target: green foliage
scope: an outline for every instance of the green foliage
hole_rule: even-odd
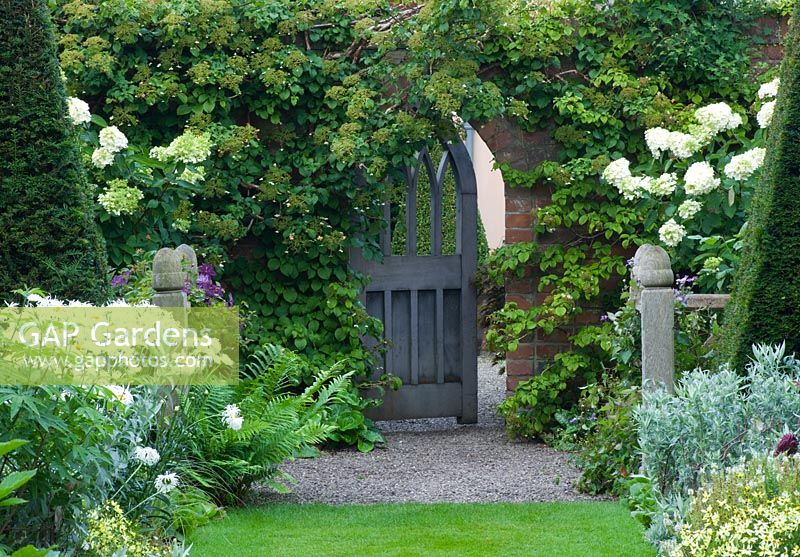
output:
[[[740,370],[746,363],[752,346],[757,343],[786,342],[790,352],[800,351],[800,340],[797,333],[800,322],[800,284],[786,278],[793,276],[800,263],[798,226],[800,222],[800,210],[796,202],[800,181],[796,163],[800,154],[800,139],[797,133],[800,110],[800,65],[798,59],[800,44],[800,28],[796,25],[798,12],[795,10],[795,19],[787,38],[786,55],[781,74],[781,88],[776,107],[767,149],[766,169],[763,182],[754,198],[745,239],[742,258],[732,292],[732,299],[726,312],[727,325],[724,336],[724,358]]]
[[[313,376],[299,394],[292,394],[291,389],[297,387],[307,370],[304,360],[293,353],[272,346],[252,355],[243,373],[243,378],[237,386],[195,386],[180,397],[180,410],[157,444],[168,454],[184,453],[182,468],[184,474],[219,502],[234,503],[243,501],[252,485],[258,481],[280,491],[286,491],[283,481],[288,479],[278,468],[285,460],[314,453],[313,447],[326,439],[334,430],[334,422],[327,417],[331,407],[346,389],[352,372],[342,373],[338,366],[313,372]],[[226,422],[225,417],[232,411],[233,404],[243,418],[237,429]]]
[[[725,367],[714,372],[698,370],[687,373],[677,385],[675,396],[662,391],[646,392],[634,415],[637,426],[645,473],[662,496],[685,493],[689,489],[697,489],[703,468],[722,468],[736,463],[739,458],[753,453],[771,451],[784,432],[795,427],[800,408],[796,382],[800,374],[800,363],[791,356],[785,356],[785,347],[756,346],[747,376]]]
[[[38,285],[64,297],[95,301],[103,301],[106,258],[102,238],[94,221],[92,201],[67,113],[64,86],[60,76],[54,34],[45,0],[9,0],[0,5],[0,81],[3,85],[0,93],[0,167],[0,225],[4,233],[0,244],[0,295],[7,298],[11,290],[25,284]]]

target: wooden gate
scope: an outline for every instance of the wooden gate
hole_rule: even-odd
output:
[[[382,405],[371,412],[373,419],[399,419],[456,416],[460,423],[475,423],[477,419],[477,322],[474,277],[477,265],[477,194],[475,174],[469,154],[464,143],[443,145],[443,153],[437,165],[427,149],[419,153],[416,167],[406,170],[405,201],[385,202],[384,215],[387,225],[381,233],[380,244],[384,261],[367,261],[359,251],[351,253],[351,267],[372,278],[361,298],[369,314],[381,320],[388,346],[382,362],[383,369],[400,377],[404,385],[397,391],[387,391]],[[418,247],[418,187],[423,172],[427,178],[430,206],[430,231],[429,254],[420,254]],[[455,219],[454,254],[443,253],[443,229],[445,180],[449,174],[455,182],[455,212],[449,216]],[[394,229],[403,226],[405,230],[405,243],[394,250],[404,252],[393,256],[392,243]]]

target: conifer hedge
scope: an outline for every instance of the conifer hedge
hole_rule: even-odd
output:
[[[770,127],[765,165],[762,181],[754,195],[749,216],[748,230],[743,253],[732,290],[732,299],[725,313],[726,328],[723,336],[722,353],[725,360],[743,371],[754,343],[773,343],[786,341],[788,352],[800,353],[800,66],[797,61],[800,8],[798,3],[786,41],[786,52],[781,73],[781,86],[774,115]]]
[[[104,243],[94,220],[93,205],[67,112],[65,92],[60,73],[53,30],[45,0],[1,0],[0,5],[0,298],[7,298],[10,291],[23,285],[39,287],[65,298],[98,301],[104,297],[106,264]]]

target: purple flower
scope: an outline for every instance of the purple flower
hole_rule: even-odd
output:
[[[633,257],[626,260],[626,265],[627,267],[632,269],[634,265],[635,262]]]
[[[123,273],[114,276],[111,280],[111,287],[120,287],[127,284],[129,280],[131,275],[130,271],[124,271]]]
[[[688,288],[697,280],[698,276],[691,276],[687,275],[687,276],[678,277],[675,282],[678,288]]]
[[[190,281],[186,281],[182,290],[185,294],[189,295],[191,291],[192,287],[192,285]]]
[[[604,314],[600,316],[600,320],[601,322],[605,322],[609,320],[609,318],[608,314]]]
[[[208,263],[198,265],[198,274],[208,276],[206,277],[212,278],[216,276],[217,274],[215,270],[213,265]]]
[[[797,453],[799,444],[798,439],[793,433],[787,433],[781,437],[774,451],[774,456],[781,454],[786,454],[788,457]]]
[[[686,293],[681,290],[677,289],[673,289],[674,296],[676,300],[684,307],[688,305],[688,297]]]

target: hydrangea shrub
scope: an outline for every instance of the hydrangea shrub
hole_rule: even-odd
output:
[[[37,285],[64,297],[101,301],[105,294],[106,257],[103,239],[94,220],[94,205],[82,166],[70,119],[84,121],[87,113],[85,104],[66,101],[65,89],[60,75],[54,34],[46,2],[39,0],[11,0],[0,4],[0,17],[4,23],[0,28],[0,132],[0,297],[4,297],[23,284]]]

